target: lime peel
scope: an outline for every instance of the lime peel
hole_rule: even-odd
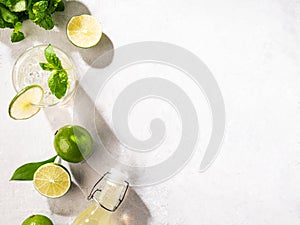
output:
[[[47,197],[52,198],[57,198],[62,196],[65,195],[71,186],[71,180],[70,175],[67,169],[61,165],[53,163],[48,163],[38,168],[34,175],[33,184],[36,190],[41,194]]]
[[[31,85],[26,87],[19,92],[17,94],[12,100],[9,106],[9,116],[14,119],[17,120],[22,120],[29,119],[40,111],[40,107],[36,106],[40,103],[44,96],[44,91],[42,87],[38,85]]]
[[[76,46],[82,48],[89,48],[94,46],[97,45],[101,38],[102,34],[102,27],[100,23],[95,16],[88,15],[82,14],[84,15],[75,16],[71,18],[67,26],[67,36],[70,41]]]

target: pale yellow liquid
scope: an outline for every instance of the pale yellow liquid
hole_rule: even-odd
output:
[[[87,209],[80,214],[72,224],[73,225],[111,225],[111,219],[112,213],[104,209],[98,204],[95,202],[93,202]]]

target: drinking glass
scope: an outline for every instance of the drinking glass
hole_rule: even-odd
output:
[[[39,45],[31,48],[22,53],[16,61],[13,67],[12,75],[13,85],[17,93],[27,86],[35,84],[39,85],[43,88],[44,92],[44,96],[40,103],[34,105],[38,107],[49,107],[57,105],[66,103],[71,98],[74,93],[76,89],[77,84],[76,73],[73,62],[67,54],[57,47],[53,46],[54,51],[60,60],[61,60],[62,66],[66,71],[68,75],[68,85],[66,93],[60,100],[54,95],[52,94],[48,85],[48,79],[52,71],[46,71],[41,68],[39,64],[41,62],[47,62],[44,53],[45,48],[49,45]]]

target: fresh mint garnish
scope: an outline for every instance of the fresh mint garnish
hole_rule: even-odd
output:
[[[22,27],[22,23],[21,22],[17,22],[14,27],[14,30],[11,35],[11,41],[14,42],[18,42],[24,39],[25,37],[23,33],[21,31]]]
[[[68,78],[67,74],[65,70],[59,70],[61,71],[55,70],[57,71],[52,72],[48,80],[48,86],[49,86],[52,93],[54,93],[57,98],[60,99],[64,96],[67,90],[68,82]]]
[[[25,20],[29,19],[33,22],[46,30],[50,30],[54,27],[54,23],[53,19],[52,14],[57,11],[64,11],[64,2],[61,0],[0,0],[0,28],[15,28],[11,36],[11,41],[16,42],[21,41],[26,36],[21,32],[20,27],[17,23],[21,23]]]
[[[44,54],[47,61],[47,63],[39,63],[40,67],[44,70],[48,71],[52,71],[48,79],[48,85],[52,94],[53,94],[59,99],[61,99],[66,93],[68,85],[68,76],[66,70],[62,67],[61,60],[59,59],[54,51],[53,47],[49,44],[44,51]]]

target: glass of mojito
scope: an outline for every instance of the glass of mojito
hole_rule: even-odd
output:
[[[13,68],[12,75],[13,85],[15,89],[18,93],[25,88],[34,85],[40,86],[43,90],[43,96],[39,102],[33,102],[30,104],[40,108],[63,104],[67,102],[71,98],[75,91],[77,83],[76,74],[75,70],[74,65],[72,61],[68,55],[60,49],[54,46],[51,46],[55,54],[58,58],[62,67],[67,75],[66,86],[66,90],[61,96],[57,97],[57,96],[49,86],[49,78],[52,73],[56,72],[56,68],[50,64],[47,63],[48,57],[46,60],[45,49],[50,45],[38,45],[30,48],[20,55],[20,56],[16,61]],[[41,67],[40,63],[46,64],[47,69]],[[53,60],[53,57],[50,55],[49,61]],[[60,82],[55,80],[52,82]],[[58,84],[57,88],[60,88]]]

